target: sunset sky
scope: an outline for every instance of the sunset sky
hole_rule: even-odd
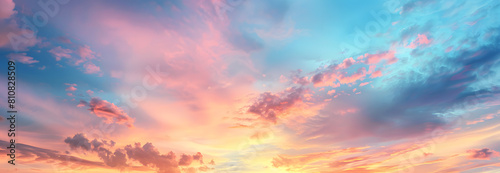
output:
[[[0,56],[4,57],[0,67],[5,76],[8,59],[16,62],[16,166],[8,163],[9,130],[6,76],[0,77],[0,132],[0,172],[131,172],[172,173],[236,172],[251,173],[267,172],[276,173],[357,173],[390,172],[415,173],[482,172],[491,173],[500,172],[500,0],[449,1],[445,0],[325,0],[321,1],[263,0],[152,0],[148,1],[0,0]]]

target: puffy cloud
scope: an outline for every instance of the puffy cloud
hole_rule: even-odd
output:
[[[25,56],[28,54],[24,53],[10,53],[12,54],[8,54],[7,57],[8,58],[11,60],[25,64],[31,64],[40,62],[38,60],[34,60],[34,58],[33,57]]]
[[[193,162],[191,161],[196,160],[200,162],[201,165],[203,162],[203,156],[199,151],[198,153],[194,155],[190,155],[182,154],[179,161],[179,165],[182,166],[188,166]]]
[[[159,169],[158,173],[180,173],[179,166],[175,155],[172,151],[167,154],[160,154],[158,150],[150,143],[146,143],[142,147],[140,143],[135,143],[134,146],[128,144],[124,149],[127,153],[128,158],[140,162],[142,165],[155,167]]]
[[[87,63],[82,66],[85,68],[85,73],[90,74],[100,72],[100,67],[99,67],[94,64],[90,62]]]
[[[77,60],[76,59],[75,65],[79,65],[80,63],[85,62],[92,59],[95,59],[95,55],[96,53],[91,50],[89,46],[85,45],[86,46],[81,46],[77,49],[76,54],[77,54],[82,58]]]
[[[252,105],[251,104],[246,112],[259,115],[261,119],[274,123],[276,123],[279,117],[283,115],[290,108],[294,105],[302,100],[301,96],[307,91],[303,88],[299,87],[292,87],[294,88],[289,88],[282,92],[277,94],[275,94],[268,92],[262,93],[256,101]]]
[[[114,146],[114,141],[99,140],[95,139],[91,141],[87,138],[86,138],[84,134],[78,133],[72,137],[68,137],[63,141],[68,144],[72,150],[82,150],[97,153],[98,157],[104,162],[104,164],[110,167],[121,168],[130,167],[132,166],[127,164],[127,158],[133,160],[137,161],[144,166],[157,168],[159,173],[172,173],[181,172],[179,166],[190,166],[193,161],[199,161],[200,164],[203,164],[203,155],[199,152],[193,155],[182,154],[179,160],[176,159],[176,155],[171,151],[167,154],[161,154],[156,147],[153,146],[152,143],[147,143],[141,146],[140,142],[133,145],[128,145],[123,148],[117,148],[114,152],[107,148]],[[202,169],[201,171],[206,169]]]
[[[469,156],[470,159],[491,160],[489,159],[493,157],[497,157],[499,156],[499,152],[486,148],[482,148],[484,149],[472,149],[467,151],[467,153],[471,154]]]
[[[81,100],[78,106],[79,107],[84,106],[88,106],[90,111],[99,117],[104,118],[106,123],[110,123],[114,122],[120,124],[125,124],[129,127],[133,127],[134,119],[132,118],[120,108],[114,104],[96,97],[92,97],[94,98],[91,98],[90,102],[88,102]]]
[[[74,150],[78,149],[82,149],[83,150],[88,151],[92,149],[92,146],[88,139],[82,134],[80,133],[78,134],[76,134],[72,137],[68,137],[63,141],[66,143],[70,146],[70,148]]]
[[[113,153],[104,146],[114,146],[114,141],[109,142],[104,140],[99,141],[95,139],[89,142],[89,138],[88,140],[83,133],[78,133],[72,137],[68,137],[63,141],[68,144],[72,150],[76,150],[80,149],[86,151],[97,152],[99,157],[103,160],[106,165],[112,167],[127,167],[126,160],[126,156],[124,150],[118,149]]]
[[[60,61],[63,58],[69,58],[73,57],[70,55],[72,52],[73,51],[69,49],[65,49],[60,46],[53,48],[51,50],[47,51],[52,54],[56,59],[56,61]]]

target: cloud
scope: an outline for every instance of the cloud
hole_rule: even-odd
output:
[[[75,134],[72,138],[68,137],[63,141],[68,144],[69,144],[70,148],[74,150],[78,149],[82,149],[83,150],[88,151],[92,149],[92,146],[88,139],[82,134],[80,132],[79,134]]]
[[[100,67],[99,67],[94,64],[90,62],[87,63],[83,65],[85,69],[85,73],[90,74],[100,72]]]
[[[323,87],[327,86],[334,87],[338,87],[342,84],[351,84],[356,82],[360,80],[364,80],[366,75],[368,75],[372,71],[367,71],[365,67],[358,67],[357,71],[351,74],[348,73],[347,69],[351,67],[359,62],[363,62],[365,63],[368,61],[362,61],[365,57],[363,56],[358,57],[361,61],[356,62],[352,57],[344,59],[341,63],[336,64],[334,63],[324,68],[318,68],[311,78],[311,81],[315,87]],[[365,56],[372,61],[377,58],[385,58],[390,55],[381,54],[373,55],[366,54]]]
[[[376,64],[382,61],[382,60],[386,60],[387,65],[388,64],[392,64],[398,61],[398,60],[395,56],[395,54],[396,52],[392,50],[384,52],[375,54],[365,54],[364,56],[357,58],[365,61],[364,62],[364,63],[369,64]]]
[[[373,72],[370,77],[370,78],[374,78],[381,77],[382,76],[382,72],[380,70],[376,70],[378,71]]]
[[[467,153],[471,154],[469,156],[470,159],[490,160],[493,157],[498,157],[500,155],[499,152],[486,148],[482,148],[484,149],[472,149],[467,151]]]
[[[89,107],[89,110],[97,116],[103,118],[104,118],[106,123],[112,123],[114,122],[120,124],[125,124],[129,127],[133,127],[134,119],[132,118],[120,108],[118,107],[114,104],[96,97],[92,97],[89,103],[85,102],[86,101],[81,100],[78,106],[80,107],[85,105]]]
[[[95,92],[91,90],[87,90],[86,93],[89,95],[93,95],[94,93]]]
[[[301,95],[307,91],[303,88],[293,87],[294,88],[289,88],[282,92],[277,94],[275,94],[268,92],[262,93],[252,105],[251,104],[246,112],[259,115],[261,119],[274,123],[276,123],[279,117],[283,115],[287,110],[297,103],[301,101]]]
[[[194,155],[190,155],[182,154],[179,161],[179,165],[182,166],[188,166],[193,162],[191,161],[196,160],[200,162],[200,164],[203,164],[203,156],[199,151],[198,153]]]
[[[144,166],[149,167],[157,168],[159,173],[180,173],[180,166],[190,166],[194,160],[199,161],[200,164],[203,164],[203,155],[199,152],[193,155],[182,154],[179,160],[176,159],[176,155],[171,151],[167,154],[161,154],[156,147],[153,146],[152,143],[147,143],[141,146],[140,142],[133,145],[128,145],[123,148],[118,148],[113,152],[107,148],[114,146],[114,141],[99,140],[95,139],[91,141],[79,132],[72,137],[68,137],[63,141],[68,144],[72,150],[82,150],[96,153],[103,162],[108,166],[118,168],[124,168],[132,166],[127,164],[127,159],[138,161],[140,163]]]
[[[82,59],[78,59],[75,63],[75,65],[79,65],[80,63],[85,62],[92,59],[95,59],[95,55],[96,53],[91,50],[89,46],[85,45],[86,46],[81,46],[77,49],[76,54],[78,54],[81,58]]]
[[[16,51],[27,51],[29,47],[31,47],[41,42],[41,40],[36,37],[36,33],[31,30],[28,30],[29,26],[25,24],[21,26],[18,22],[22,20],[12,15],[17,12],[13,10],[15,6],[14,2],[11,0],[0,0],[0,27],[0,44],[0,48],[7,48]]]
[[[7,57],[8,58],[11,60],[18,62],[20,62],[24,64],[30,64],[36,63],[40,62],[36,60],[35,61],[33,57],[25,56],[28,54],[24,53],[10,53],[12,54],[8,54]]]
[[[414,49],[415,48],[418,46],[422,45],[426,45],[431,43],[431,39],[430,41],[425,34],[418,34],[417,38],[408,45],[408,48]]]
[[[362,84],[361,82],[359,86],[361,87],[369,84],[371,82],[363,82]],[[373,74],[372,75],[373,77]]]
[[[0,20],[6,19],[10,17],[10,16],[16,12],[15,10],[14,12],[15,2],[14,4],[13,0],[0,0]]]
[[[357,153],[362,152],[369,147],[358,147],[356,148],[347,148],[338,150],[334,150],[325,152],[310,153],[302,155],[294,156],[289,156],[277,155],[279,156],[273,158],[272,163],[273,167],[279,168],[282,167],[295,168],[299,168],[309,164],[312,163],[320,161],[331,160],[331,159],[339,156]]]
[[[70,87],[66,88],[66,91],[75,91],[78,89],[74,86],[77,86],[77,84],[72,84],[66,83],[64,84],[69,86]]]
[[[96,139],[89,141],[84,134],[80,133],[76,133],[73,137],[68,137],[63,141],[68,144],[72,150],[76,150],[80,149],[86,151],[98,151],[105,146],[114,146],[115,142],[113,141],[109,141],[103,140],[99,141]]]
[[[19,155],[23,156],[18,158],[25,164],[35,162],[46,162],[52,164],[56,164],[61,167],[66,166],[70,166],[74,169],[85,168],[105,168],[105,166],[102,162],[98,162],[84,159],[77,157],[64,154],[54,150],[41,148],[21,143],[16,143],[16,148],[20,148],[22,149],[16,150],[16,154],[21,154]],[[6,141],[0,140],[0,145],[4,146],[8,146],[10,143]],[[8,151],[3,148],[0,149],[2,156],[8,152]]]
[[[127,161],[125,151],[122,149],[118,149],[113,152],[113,153],[107,149],[101,148],[98,152],[98,156],[102,159],[107,166],[114,167],[122,168],[128,166],[126,162]]]
[[[331,90],[327,92],[328,95],[332,95],[337,91],[335,90]]]
[[[104,140],[99,141],[95,139],[90,142],[83,133],[78,133],[72,137],[68,137],[63,141],[68,144],[72,150],[76,150],[80,149],[86,151],[97,152],[99,157],[107,166],[114,167],[119,167],[123,168],[128,166],[126,163],[126,157],[125,153],[123,149],[118,149],[114,151],[116,152],[112,152],[104,146],[114,146],[114,141],[109,142]]]
[[[60,46],[53,48],[51,50],[47,51],[52,54],[56,59],[56,61],[60,61],[63,58],[69,58],[73,57],[69,54],[72,53],[72,50],[68,49],[65,49]]]
[[[136,143],[133,145],[127,145],[124,149],[126,152],[129,159],[135,160],[145,166],[151,166],[157,168],[159,173],[180,173],[179,165],[176,159],[176,155],[171,151],[167,154],[160,154],[158,150],[150,143],[146,143],[142,147],[140,143]]]

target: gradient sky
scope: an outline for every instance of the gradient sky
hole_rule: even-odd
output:
[[[323,173],[366,172],[443,172],[500,172],[500,0],[460,1],[430,0],[399,0],[379,1],[344,0],[326,1],[248,0],[93,1],[61,0],[0,0],[0,56],[5,57],[0,68],[7,70],[7,60],[17,61],[17,154],[15,166],[9,165],[6,147],[10,139],[5,132],[0,137],[0,172],[157,172],[161,173],[196,172],[319,172]],[[8,131],[7,101],[1,101],[1,132]],[[6,85],[1,85],[0,97],[6,98]],[[1,77],[0,82],[7,83],[6,77]]]

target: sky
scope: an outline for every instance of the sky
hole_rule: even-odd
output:
[[[340,173],[387,172],[418,173],[481,172],[492,173],[500,170],[500,0],[461,1],[430,0],[316,1],[264,0],[152,0],[146,1],[0,0],[0,56],[4,57],[0,67],[7,71],[9,61],[16,62],[16,165],[8,164],[10,139],[6,133],[10,126],[7,100],[0,102],[0,154],[0,172],[110,172],[201,173],[205,172]],[[0,96],[7,99],[7,85],[3,84]],[[7,77],[1,77],[0,83],[7,83]]]

